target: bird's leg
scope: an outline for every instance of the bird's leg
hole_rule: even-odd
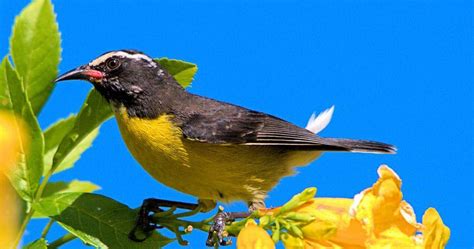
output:
[[[214,222],[209,231],[208,237],[206,243],[207,246],[214,246],[216,242],[223,246],[231,244],[231,240],[226,240],[224,235],[225,227],[226,223],[231,222],[237,219],[241,219],[249,217],[253,212],[259,209],[265,208],[265,204],[264,200],[260,199],[256,199],[248,202],[248,212],[219,212],[214,219]],[[215,241],[215,235],[218,241]]]
[[[160,228],[152,220],[153,213],[163,212],[163,208],[162,210],[161,207],[172,207],[184,209],[193,210],[197,209],[200,206],[197,204],[188,203],[164,200],[160,199],[149,198],[144,200],[139,211],[138,217],[135,226],[129,234],[129,239],[138,242],[142,242],[150,236],[154,230]],[[145,233],[144,239],[137,238],[136,233],[138,229]]]
[[[226,223],[234,221],[236,219],[246,218],[251,215],[251,212],[225,212],[221,211],[214,218],[214,222],[211,227],[209,231],[208,237],[206,241],[206,245],[210,247],[215,246],[215,243],[218,243],[223,246],[231,244],[231,240],[226,240],[224,234]],[[216,242],[214,238],[215,234],[218,237]]]

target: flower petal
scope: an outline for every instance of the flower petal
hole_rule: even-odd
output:
[[[411,236],[408,236],[396,227],[392,227],[380,233],[376,239],[375,237],[367,241],[366,245],[368,249],[375,249],[396,248],[411,248],[415,249],[417,248],[421,248],[420,245],[417,245],[415,238]]]
[[[414,235],[419,225],[416,221],[416,217],[411,206],[406,202],[402,200],[403,196],[401,190],[401,180],[397,174],[386,165],[381,165],[378,170],[379,178],[373,186],[363,191],[354,197],[354,203],[351,207],[350,212],[355,218],[361,222],[368,233],[376,236],[393,226],[398,227],[400,231],[407,235]]]
[[[444,224],[438,212],[433,208],[428,208],[423,216],[423,223],[424,227],[423,232],[423,244],[424,248],[444,248],[448,241],[450,237],[450,229],[446,226]]]
[[[263,228],[259,227],[253,219],[249,219],[244,228],[240,232],[237,239],[237,249],[271,249],[275,248],[274,242],[268,234]]]
[[[411,248],[419,249],[424,248],[444,248],[450,236],[450,230],[443,223],[438,213],[433,209],[428,209],[423,218],[423,225],[417,222],[415,213],[411,205],[403,199],[403,195],[401,191],[402,182],[399,176],[386,165],[381,165],[378,170],[379,179],[369,188],[362,191],[352,199],[340,198],[315,198],[303,201],[295,197],[287,203],[285,213],[279,208],[264,211],[260,213],[268,216],[261,219],[262,224],[270,224],[273,219],[279,219],[284,228],[280,237],[286,248],[302,249],[325,248]]]

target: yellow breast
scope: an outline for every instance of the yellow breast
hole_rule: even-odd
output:
[[[162,115],[155,119],[144,119],[128,116],[124,108],[116,110],[115,115],[123,138],[130,152],[149,174],[162,183],[177,190],[205,199],[229,201],[238,199],[248,201],[255,201],[262,200],[268,191],[278,183],[279,179],[292,173],[292,167],[304,165],[315,159],[320,153],[316,151],[289,151],[279,148],[268,146],[222,145],[208,144],[183,138],[181,130],[172,122],[173,116],[169,115]]]
[[[176,171],[184,167],[190,167],[188,163],[189,159],[188,154],[183,144],[182,136],[181,130],[171,122],[172,115],[162,115],[155,119],[144,119],[133,117],[129,117],[125,109],[121,108],[115,112],[116,119],[123,138],[128,148],[137,161],[154,177],[161,181],[162,178],[166,178],[169,170],[164,171],[165,168],[179,167]]]

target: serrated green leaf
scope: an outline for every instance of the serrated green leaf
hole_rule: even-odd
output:
[[[43,176],[48,172],[52,165],[53,157],[57,150],[59,145],[68,132],[73,128],[75,121],[76,115],[71,115],[64,119],[59,120],[55,123],[50,126],[43,132],[45,141],[44,160],[44,167]]]
[[[72,204],[76,199],[80,197],[83,193],[73,192],[71,193],[61,193],[55,194],[45,198],[40,199],[39,201],[33,204],[33,207],[37,213],[38,213],[36,217],[51,216],[58,215]]]
[[[0,66],[0,101],[3,107],[10,110],[23,120],[27,127],[27,132],[24,133],[25,138],[20,141],[28,141],[28,145],[24,144],[21,145],[20,160],[9,175],[9,179],[16,190],[21,197],[28,202],[31,202],[36,192],[43,169],[43,152],[44,142],[42,133],[35,115],[28,100],[26,92],[24,90],[22,82],[6,57],[5,57]],[[16,123],[20,125],[20,119]]]
[[[84,193],[88,193],[93,192],[100,189],[101,188],[97,185],[93,183],[88,181],[73,180],[70,182],[61,181],[55,182],[48,182],[43,193],[42,199],[43,198],[44,198],[61,193],[79,192]]]
[[[98,127],[112,116],[112,112],[110,107],[106,101],[96,90],[92,90],[89,94],[78,115],[75,121],[74,126],[68,133],[61,142],[53,158],[53,167],[57,168],[67,161],[69,155],[75,150],[88,143],[90,144],[97,134],[93,134],[98,132]]]
[[[58,167],[56,168],[55,173],[57,173],[63,171],[72,167],[75,163],[75,162],[79,160],[81,156],[85,151],[91,147],[93,142],[98,135],[99,133],[99,127],[97,127],[97,128],[93,130],[88,134],[77,144],[74,147],[62,161]]]
[[[71,131],[74,126],[76,115],[72,115],[67,118],[59,121],[49,127],[44,133],[45,141],[44,168],[43,175],[45,175],[51,168],[53,162],[53,158],[63,138]],[[76,144],[64,159],[57,167],[53,173],[58,173],[64,170],[71,168],[84,152],[90,147],[97,136],[100,129],[96,128],[77,144]]]
[[[198,68],[196,64],[174,59],[169,59],[165,57],[163,58],[156,59],[157,62],[166,69],[169,73],[173,75],[176,80],[180,84],[185,88],[189,86],[193,80]]]
[[[83,194],[77,197],[71,205],[52,218],[57,221],[73,230],[67,230],[89,243],[91,238],[81,238],[79,232],[95,238],[109,248],[125,248],[129,249],[138,248],[160,248],[173,241],[173,240],[165,237],[156,232],[146,240],[142,242],[134,242],[127,237],[135,224],[137,212],[114,200],[104,196],[95,194]]]
[[[105,249],[109,248],[108,246],[103,243],[99,239],[89,235],[85,233],[75,229],[72,227],[60,222],[57,223],[64,228],[64,229],[77,237],[82,240],[85,244],[93,246],[96,248]]]
[[[60,35],[53,7],[50,0],[34,0],[16,18],[10,42],[10,51],[15,67],[23,81],[29,97],[34,113],[39,113],[52,91],[53,87],[53,81],[58,71],[58,66],[60,59]]]
[[[77,115],[71,115],[66,118],[58,120],[58,121],[51,125],[44,131],[45,147],[45,153],[48,153],[50,151],[55,151],[66,134],[73,128],[76,116]]]
[[[40,208],[34,214],[33,218],[42,218],[53,215],[57,214],[58,210],[62,210],[62,207],[66,207],[72,203],[76,198],[68,198],[71,196],[65,196],[61,194],[68,193],[88,193],[93,192],[101,188],[100,187],[88,181],[72,180],[74,181],[68,182],[61,181],[57,182],[48,182],[46,186],[39,204]],[[53,203],[57,204],[58,200],[62,200],[60,202],[61,207],[55,208],[47,211],[46,213],[41,212],[48,208],[44,206]]]
[[[44,238],[40,238],[40,239],[34,241],[23,247],[23,249],[47,249],[47,242]]]

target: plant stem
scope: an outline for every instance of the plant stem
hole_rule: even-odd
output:
[[[31,203],[31,207],[30,209],[25,216],[20,228],[16,239],[15,240],[14,244],[14,248],[18,248],[19,243],[25,231],[27,226],[33,215],[35,211],[33,207],[33,205],[37,203],[41,197],[48,181],[49,181],[49,179],[57,168],[54,164],[45,176],[38,189]]]
[[[14,242],[13,247],[14,248],[18,248],[18,246],[22,237],[23,233],[25,232],[26,228],[34,213],[34,209],[30,209],[27,213],[21,225],[17,236]]]
[[[40,184],[38,189],[35,195],[35,197],[32,203],[36,203],[41,197],[45,188],[47,183],[48,183],[49,179],[52,175],[57,167],[54,167],[54,164],[52,167],[44,177],[41,183]]]
[[[41,236],[41,238],[45,238],[54,222],[53,218],[52,220],[51,218],[43,230]]]
[[[67,243],[77,238],[76,236],[70,233],[67,233],[67,234],[63,236],[49,244],[48,249],[52,249],[57,248],[62,245]]]
[[[200,212],[201,208],[199,207],[195,209],[190,211],[180,213],[169,216],[172,218],[177,218],[188,217],[196,214]]]

